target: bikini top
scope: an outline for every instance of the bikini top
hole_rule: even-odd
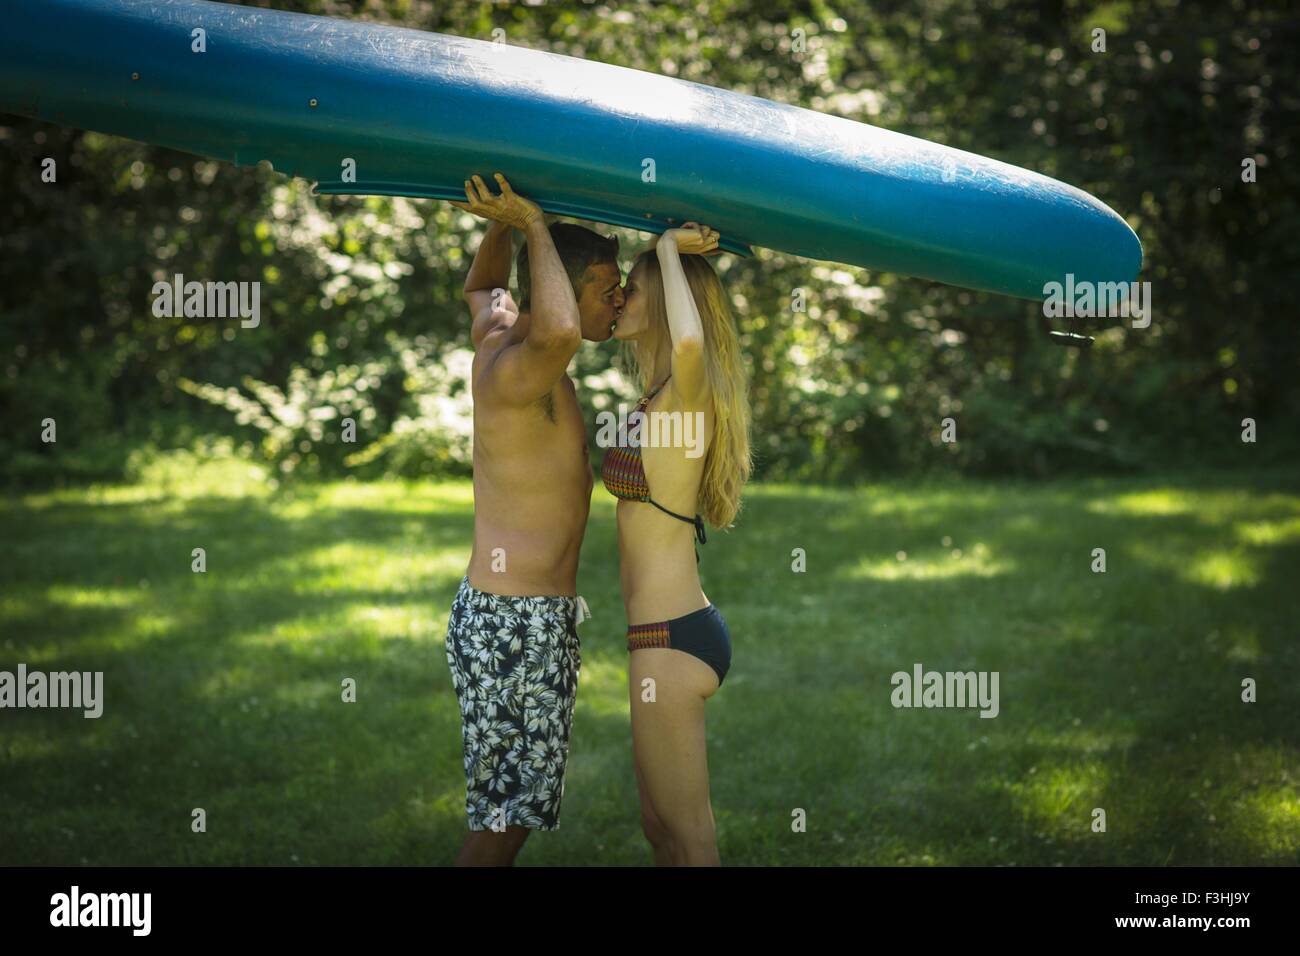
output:
[[[602,462],[601,477],[606,490],[619,499],[649,503],[674,518],[694,526],[696,540],[700,545],[707,542],[704,524],[701,516],[697,514],[692,518],[678,514],[662,506],[651,498],[643,464],[640,445],[628,441],[625,433],[620,435],[620,444],[608,449]],[[649,403],[662,388],[662,384],[639,401],[633,414],[640,413],[644,416]],[[644,418],[638,418],[642,423],[642,434],[645,428]],[[696,554],[698,562],[699,556],[697,548]]]

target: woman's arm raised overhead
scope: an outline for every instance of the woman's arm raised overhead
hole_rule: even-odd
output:
[[[688,404],[703,401],[707,386],[704,358],[704,334],[701,318],[682,265],[679,254],[705,254],[717,248],[718,232],[692,223],[688,223],[682,228],[668,230],[659,239],[655,247],[663,278],[665,305],[672,343],[672,376],[675,390]]]

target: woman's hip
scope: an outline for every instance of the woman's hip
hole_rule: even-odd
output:
[[[712,667],[721,685],[730,667],[732,656],[732,649],[729,629],[725,619],[715,606],[709,603],[703,607],[672,618],[628,625],[627,646],[629,652],[658,648],[677,650],[692,655]]]

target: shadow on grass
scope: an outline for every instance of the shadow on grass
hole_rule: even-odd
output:
[[[0,828],[9,836],[7,858],[33,864],[268,864],[445,863],[453,857],[465,833],[459,715],[443,651],[446,617],[468,559],[474,522],[468,505],[408,509],[394,496],[369,506],[340,506],[308,496],[251,500],[215,498],[129,503],[61,503],[33,509],[6,505],[6,518],[23,544],[0,562],[5,639],[0,667],[104,672],[105,716],[87,721],[77,711],[8,710],[0,789]],[[631,785],[625,709],[579,706],[577,738],[601,742],[608,753],[584,770],[576,739],[569,778],[614,779],[601,769],[607,761],[626,763],[624,790]],[[584,678],[623,667],[622,648],[597,636],[584,644]],[[587,539],[613,549],[612,517],[597,508]],[[617,564],[592,560],[605,586],[617,587]],[[206,834],[191,834],[191,811],[200,806],[209,818]],[[617,628],[610,601],[593,600],[610,631]],[[193,547],[206,548],[207,573],[191,571]],[[356,704],[341,703],[343,679],[356,680]],[[626,816],[623,844],[635,833],[635,813]],[[583,804],[583,796],[566,792],[566,807]],[[625,807],[627,791],[610,802]]]
[[[1105,483],[1087,493],[1031,488],[990,502],[988,485],[916,492],[925,508],[893,510],[866,491],[812,499],[799,492],[768,491],[753,506],[759,555],[739,545],[730,549],[709,593],[731,620],[737,653],[721,731],[740,745],[723,759],[744,772],[749,803],[782,808],[764,818],[766,832],[789,833],[790,812],[798,806],[823,823],[811,861],[1061,864],[1294,863],[1300,850],[1300,815],[1295,783],[1300,677],[1292,619],[1300,542],[1244,548],[1231,532],[1236,512],[1280,524],[1300,513],[1293,482],[1201,479],[1200,490],[1242,496],[1224,515],[1099,514],[1089,507],[1095,495],[1159,488],[1158,481]],[[982,720],[972,711],[892,708],[890,676],[919,662],[929,671],[999,671],[1001,714]],[[1249,571],[1250,586],[1199,582],[1187,573],[1197,556],[1226,549]],[[1259,704],[1241,702],[1241,681],[1249,676],[1260,683]],[[1107,548],[1107,573],[1090,571],[1095,547]],[[791,573],[791,550],[805,548],[807,572]],[[1093,808],[1106,810],[1108,833],[1092,832]],[[756,644],[766,649],[761,669],[746,666]],[[1258,495],[1269,490],[1291,495],[1262,504]]]
[[[859,490],[755,488],[734,531],[711,536],[701,565],[706,591],[730,621],[736,656],[725,688],[709,704],[710,767],[724,861],[743,863],[1164,864],[1295,863],[1300,844],[1296,782],[1300,677],[1292,624],[1300,538],[1284,530],[1300,512],[1294,484],[1279,476],[1013,484],[879,485]],[[0,816],[12,861],[27,863],[439,863],[448,861],[464,834],[458,712],[442,654],[446,615],[469,553],[473,519],[467,504],[419,508],[396,491],[365,506],[316,497],[4,507],[17,544],[2,560],[5,667],[104,671],[108,710],[98,722],[67,712],[7,711]],[[524,862],[643,862],[630,764],[613,509],[598,498],[584,548],[580,587],[597,616],[583,631],[584,667],[561,833],[531,841]],[[890,675],[920,662],[928,670],[999,671],[1000,716],[982,720],[972,711],[892,708]],[[1259,681],[1259,704],[1239,701],[1243,677]],[[208,811],[208,833],[190,834],[192,808]],[[1265,527],[1264,544],[1241,539],[1242,522]],[[191,548],[207,549],[208,573],[191,572]],[[339,703],[343,678],[357,680],[357,704]],[[808,811],[808,833],[790,832],[795,808]],[[1092,573],[1093,548],[1106,548],[1107,573]],[[1107,811],[1107,833],[1090,830],[1096,807]],[[792,549],[805,549],[807,570],[791,572]]]

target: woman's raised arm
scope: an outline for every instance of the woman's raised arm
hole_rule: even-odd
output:
[[[675,389],[684,400],[693,404],[703,400],[707,384],[704,360],[704,336],[701,318],[680,259],[680,254],[704,254],[717,248],[718,233],[706,227],[688,223],[683,227],[666,231],[659,239],[655,247],[663,279],[665,304],[672,343],[672,376]]]

